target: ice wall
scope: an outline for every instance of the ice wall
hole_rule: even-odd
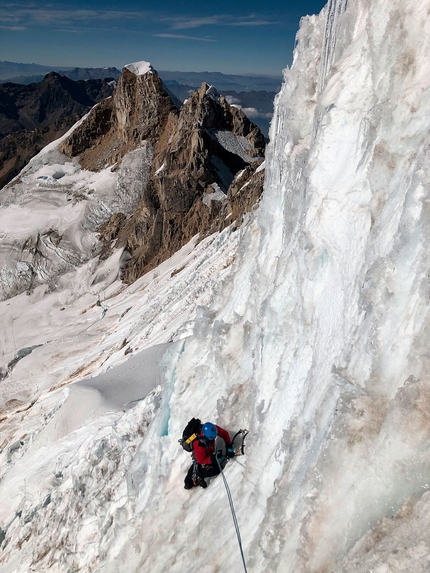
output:
[[[428,508],[430,419],[428,287],[430,77],[429,72],[430,2],[402,0],[330,1],[320,16],[302,19],[292,70],[287,70],[271,127],[265,191],[260,210],[243,235],[233,280],[222,289],[216,311],[203,312],[192,340],[188,341],[174,369],[169,434],[178,434],[181,424],[196,411],[227,425],[250,427],[250,445],[244,467],[229,470],[236,500],[241,500],[239,514],[250,571],[263,572],[368,571],[370,565],[380,572],[412,570],[425,571],[429,564],[429,535],[426,531],[423,506]],[[204,515],[196,527],[204,528]],[[233,553],[235,540],[227,542]]]

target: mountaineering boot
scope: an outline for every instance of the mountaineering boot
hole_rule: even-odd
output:
[[[203,478],[199,477],[197,477],[197,485],[198,485],[203,488],[207,488],[207,484],[205,480]]]
[[[187,489],[191,489],[196,486],[193,483],[189,484],[190,483],[185,483],[184,488],[184,489],[189,490]]]

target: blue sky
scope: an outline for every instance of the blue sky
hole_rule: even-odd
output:
[[[288,0],[268,2],[249,0],[220,0],[214,4],[196,0],[126,1],[77,0],[49,2],[40,1],[10,2],[0,0],[0,60],[61,66],[97,67],[114,66],[119,68],[132,61],[147,60],[158,70],[201,71],[216,71],[232,73],[279,75],[282,69],[291,62],[295,36],[301,16],[320,12],[325,0]]]

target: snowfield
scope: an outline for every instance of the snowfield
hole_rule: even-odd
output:
[[[37,571],[119,573],[217,573],[243,570],[223,480],[215,477],[207,489],[183,490],[183,479],[191,461],[178,444],[184,426],[193,415],[214,422],[233,432],[245,427],[250,430],[246,456],[231,460],[224,471],[232,492],[249,573],[424,573],[430,570],[430,483],[429,254],[430,0],[330,0],[319,16],[302,18],[292,69],[285,70],[283,87],[277,97],[265,167],[265,191],[259,207],[236,233],[230,228],[199,243],[196,238],[171,259],[129,287],[116,279],[122,253],[117,249],[101,268],[96,257],[64,274],[55,289],[46,285],[1,302],[2,342],[0,493],[0,573]],[[57,163],[43,173],[55,179]]]

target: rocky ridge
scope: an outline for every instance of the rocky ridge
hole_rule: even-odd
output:
[[[146,73],[137,74],[125,67],[113,96],[97,105],[88,116],[61,144],[60,151],[70,157],[79,156],[79,163],[86,169],[98,171],[110,165],[112,170],[118,169],[124,155],[138,148],[144,141],[151,144],[153,151],[151,174],[137,206],[130,215],[117,212],[100,228],[106,257],[112,245],[123,246],[130,258],[123,276],[127,282],[131,282],[167,258],[198,233],[202,236],[221,229],[251,209],[262,192],[264,172],[255,173],[264,158],[265,140],[258,127],[248,120],[241,110],[229,104],[216,90],[205,83],[186,100],[179,111],[157,74],[151,67]]]
[[[60,151],[71,157],[79,155],[82,167],[94,171],[98,171],[107,166],[117,164],[127,152],[137,148],[144,141],[148,141],[153,145],[158,141],[164,129],[167,120],[170,114],[177,114],[177,110],[171,98],[165,90],[162,81],[157,74],[151,71],[143,75],[137,75],[124,68],[112,98],[105,100],[93,108],[84,122],[76,128],[70,136],[61,144]]]
[[[17,175],[33,156],[49,143],[66,133],[73,125],[97,103],[111,95],[114,85],[108,80],[73,81],[54,72],[46,75],[42,82],[28,85],[9,83],[0,85],[0,188]]]

